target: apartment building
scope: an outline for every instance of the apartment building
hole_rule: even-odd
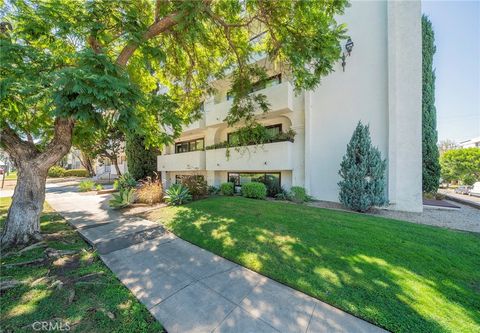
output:
[[[471,148],[480,147],[480,137],[476,137],[469,140],[463,141],[459,143],[459,147],[464,148]]]
[[[239,150],[222,148],[223,144],[234,140],[236,128],[229,128],[224,120],[232,104],[227,82],[217,82],[217,94],[206,99],[202,118],[186,127],[174,145],[165,148],[158,157],[158,169],[166,186],[176,182],[183,176],[195,174],[206,179],[209,184],[217,186],[226,181],[233,181],[239,189],[243,183],[260,179],[278,182],[286,189],[296,185],[305,187],[310,195],[321,200],[338,201],[339,165],[358,120],[369,124],[373,143],[377,146],[388,163],[388,195],[391,209],[410,211],[422,211],[421,136],[422,60],[421,48],[421,1],[398,2],[373,1],[369,2],[354,2],[338,20],[346,23],[354,46],[350,56],[337,64],[335,71],[323,79],[320,85],[314,90],[295,93],[286,73],[274,65],[265,62],[271,78],[255,92],[266,95],[271,107],[268,113],[256,112],[258,122],[264,125],[279,140],[259,146],[243,147]],[[289,134],[295,133],[292,141]]]
[[[94,161],[95,173],[96,174],[95,179],[108,179],[106,180],[114,179],[119,177],[118,173],[114,165],[109,158],[99,158]],[[125,151],[122,151],[117,158],[117,161],[120,172],[123,174],[128,171]]]

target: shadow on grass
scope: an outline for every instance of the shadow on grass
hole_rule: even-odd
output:
[[[16,280],[22,283],[1,293],[0,319],[2,332],[29,332],[33,330],[32,324],[36,322],[48,322],[69,327],[76,332],[162,332],[161,326],[135,298],[115,277],[99,259],[94,252],[64,220],[58,213],[45,213],[41,219],[41,230],[48,247],[52,249],[74,251],[74,254],[53,258],[47,258],[44,252],[45,248],[39,248],[16,255],[2,256],[0,277],[1,281]],[[43,262],[32,265],[8,266],[11,264],[44,258]],[[90,279],[84,279],[87,275],[93,275]],[[6,207],[1,206],[0,211]]]
[[[177,235],[193,243],[362,318],[395,332],[471,332],[480,330],[480,291],[480,235],[453,231],[381,218],[295,205],[238,198],[219,197],[200,201],[179,208],[168,208],[171,215],[161,217],[161,221]]]

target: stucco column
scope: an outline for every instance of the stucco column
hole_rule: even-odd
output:
[[[216,186],[215,173],[215,171],[209,170],[207,170],[206,173],[206,180],[209,186]]]
[[[167,177],[167,172],[165,171],[161,171],[162,187],[163,185],[164,189],[168,188],[171,185],[168,178]]]
[[[294,143],[293,142],[294,147],[292,156],[293,160],[292,163],[293,167],[292,172],[292,186],[298,186],[305,187],[305,165],[304,161],[305,155],[305,128],[302,123],[302,125],[292,126],[292,128],[296,133]]]
[[[312,131],[311,108],[311,91],[305,91],[304,96],[304,115],[305,119],[304,138],[304,186],[307,192],[307,193],[311,194],[311,172],[312,168],[311,161],[311,152],[312,146],[311,139]]]
[[[388,186],[389,199],[393,209],[419,212],[423,210],[422,199],[422,137],[421,133],[422,111],[422,45],[421,22],[421,1],[393,1],[388,3],[388,64],[389,138],[388,153],[389,157],[388,176],[389,181]]]

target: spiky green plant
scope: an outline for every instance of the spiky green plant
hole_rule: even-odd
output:
[[[189,192],[188,188],[180,184],[173,184],[167,189],[165,198],[165,202],[170,205],[174,205],[174,206],[183,204],[187,202],[191,201],[192,197],[190,193]]]
[[[125,188],[126,189],[122,189],[117,193],[112,194],[112,198],[109,202],[109,206],[115,209],[125,208],[131,205],[135,200],[135,191],[134,187],[129,189]]]

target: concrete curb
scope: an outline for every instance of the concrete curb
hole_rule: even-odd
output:
[[[463,199],[461,199],[457,197],[451,196],[447,194],[444,194],[447,199],[453,201],[478,209],[480,209],[480,204],[477,203],[469,200]]]

